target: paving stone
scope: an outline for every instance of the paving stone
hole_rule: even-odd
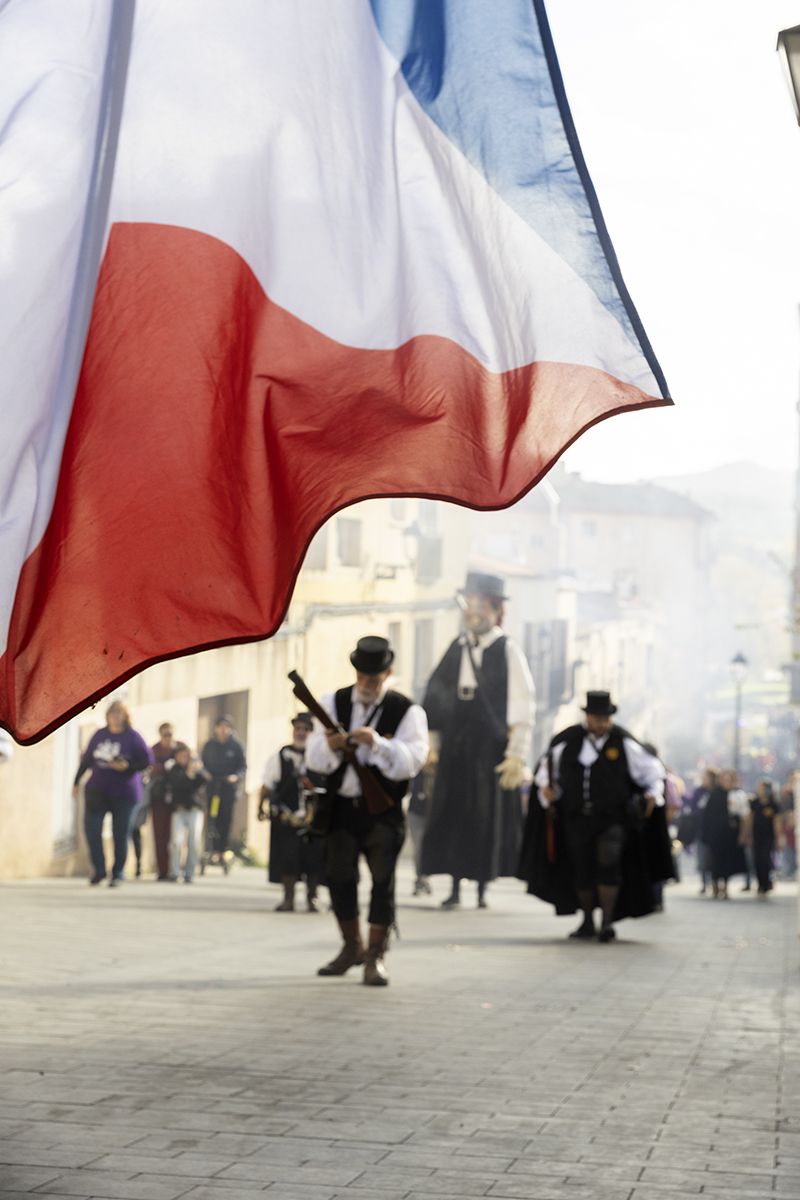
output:
[[[0,1187],[6,1191],[32,1191],[36,1188],[49,1183],[59,1176],[59,1170],[43,1166],[29,1165],[21,1165],[17,1166],[9,1164],[0,1166]]]
[[[265,1200],[265,1191],[261,1188],[231,1186],[220,1187],[213,1184],[203,1184],[189,1190],[183,1194],[182,1200]]]
[[[193,1185],[197,1186],[204,1182],[201,1178],[188,1179],[188,1177],[145,1175],[126,1177],[118,1173],[88,1171],[64,1172],[36,1190],[41,1194],[53,1192],[74,1197],[96,1197],[105,1200],[176,1200]]]
[[[335,1200],[335,1192],[330,1189],[322,1187],[280,1184],[273,1184],[262,1193],[266,1200]]]
[[[331,1164],[304,1165],[269,1162],[251,1156],[246,1160],[233,1164],[218,1172],[214,1180],[237,1180],[252,1181],[266,1186],[273,1183],[318,1185],[331,1187],[348,1185],[360,1176],[364,1169],[361,1165]]]
[[[520,1200],[628,1200],[631,1190],[628,1185],[606,1185],[601,1183],[577,1187],[570,1184],[553,1184],[548,1181],[525,1181],[517,1179],[512,1181],[498,1183],[486,1194],[490,1197],[503,1197]]]
[[[218,1175],[234,1161],[231,1157],[213,1157],[192,1152],[182,1152],[176,1155],[160,1156],[131,1153],[118,1153],[102,1155],[92,1163],[92,1169],[133,1174],[142,1173],[156,1173],[166,1175],[201,1177]]]
[[[381,1159],[381,1167],[395,1167],[399,1169],[428,1168],[435,1170],[456,1169],[460,1171],[471,1171],[488,1174],[498,1174],[510,1169],[515,1160],[505,1157],[471,1154],[465,1150],[454,1154],[403,1147],[391,1151]]]
[[[65,1146],[45,1148],[23,1142],[7,1143],[0,1143],[0,1181],[5,1166],[16,1165],[25,1165],[72,1168],[86,1165],[98,1156],[98,1148]]]

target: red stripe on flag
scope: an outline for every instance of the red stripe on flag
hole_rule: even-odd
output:
[[[114,226],[99,280],[90,334],[66,443],[52,516],[44,538],[22,569],[5,655],[0,660],[0,718],[20,740],[34,741],[147,664],[201,648],[267,636],[280,626],[304,550],[319,525],[339,507],[367,497],[405,493],[454,500],[480,509],[506,506],[531,486],[581,431],[611,413],[663,403],[594,369],[547,362],[493,375],[453,341],[419,336],[396,350],[361,350],[338,344],[271,303],[245,262],[227,244],[179,227],[131,224]]]

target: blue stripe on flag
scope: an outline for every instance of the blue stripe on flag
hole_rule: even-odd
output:
[[[401,66],[405,80],[421,107],[523,220],[578,273],[642,349],[665,397],[668,388],[621,276],[574,129],[542,0],[392,0],[369,0],[382,39]]]

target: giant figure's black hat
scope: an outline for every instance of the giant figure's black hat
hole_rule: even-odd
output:
[[[461,591],[466,594],[479,594],[501,600],[509,599],[505,594],[505,582],[500,576],[473,571],[467,573],[465,585]]]

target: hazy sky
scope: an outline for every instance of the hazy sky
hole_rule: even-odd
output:
[[[799,0],[551,0],[547,7],[578,132],[624,276],[670,386],[675,408],[617,417],[589,432],[568,452],[567,465],[597,479],[632,479],[691,471],[748,457],[770,466],[793,467],[797,453],[797,413],[800,364],[800,135],[775,47],[778,30],[800,23]]]

